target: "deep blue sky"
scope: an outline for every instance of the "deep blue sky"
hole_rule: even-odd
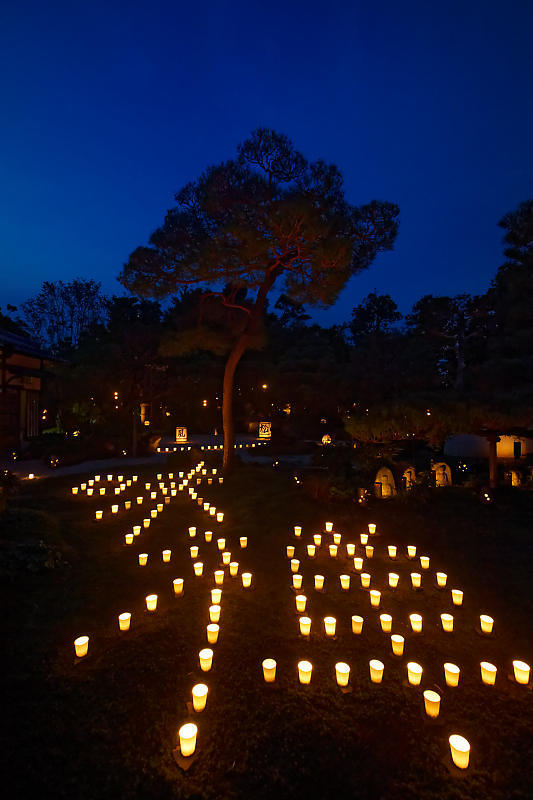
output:
[[[502,260],[499,218],[533,193],[533,46],[533,3],[527,1],[363,2],[356,0],[161,2],[53,2],[4,0],[0,17],[0,271],[0,306],[19,303],[38,290],[42,281],[94,276],[107,292],[122,292],[115,278],[131,250],[144,243],[173,202],[173,193],[210,163],[233,156],[236,144],[259,124],[287,133],[306,156],[336,162],[344,173],[348,197],[354,203],[377,198],[398,202],[401,208],[401,231],[394,252],[381,256],[368,272],[352,280],[333,310],[314,315],[324,325],[347,318],[352,307],[374,287],[393,296],[405,312],[421,295],[484,291]]]

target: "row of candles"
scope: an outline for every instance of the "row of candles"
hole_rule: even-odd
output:
[[[190,451],[193,446],[178,446],[174,445],[171,447],[167,446],[162,448],[161,446],[157,448],[157,453],[165,453],[181,451]],[[234,449],[245,449],[259,447],[262,445],[268,444],[270,442],[251,442],[253,443],[237,444],[233,445]],[[224,444],[218,445],[202,445],[198,447],[202,451],[215,451],[224,449]]]

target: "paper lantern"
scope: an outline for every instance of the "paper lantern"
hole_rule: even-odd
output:
[[[374,549],[374,547],[370,545],[366,545],[365,547],[365,551],[366,557],[370,559],[371,558],[373,557]]]
[[[480,615],[480,625],[482,633],[486,634],[490,634],[492,633],[494,621],[493,618],[487,615]]]
[[[412,685],[420,685],[423,670],[422,666],[415,662],[408,662],[407,666],[408,678],[408,682]]]
[[[425,690],[423,693],[425,712],[427,716],[434,719],[439,716],[441,699],[440,695],[436,692],[432,690]]]
[[[199,551],[199,547],[197,546],[191,546],[190,549],[190,555],[191,559],[196,559],[198,556]]]
[[[226,545],[226,541],[225,538],[220,538],[218,539],[217,540],[217,546],[219,551],[221,551],[225,550]]]
[[[452,614],[445,613],[440,614],[441,622],[442,627],[445,632],[453,632],[454,619]]]
[[[125,541],[126,545],[131,545],[132,543],[133,545],[134,537],[133,533],[126,533],[125,536]]]
[[[420,556],[420,564],[422,569],[428,569],[430,564],[430,558],[427,556]]]
[[[101,475],[97,474],[99,475],[95,475],[94,478],[95,482],[99,482],[101,479]]]
[[[462,605],[463,599],[463,591],[458,589],[452,589],[452,600],[453,604],[458,606]]]
[[[291,572],[293,573],[297,573],[299,569],[300,561],[297,559],[292,558],[290,562]]]
[[[306,660],[298,662],[298,668],[299,682],[304,685],[309,684],[311,680],[312,670],[312,664]]]
[[[203,684],[196,684],[192,689],[193,708],[197,713],[205,709],[208,691],[207,685]]]
[[[315,574],[314,577],[314,584],[315,590],[322,590],[324,586],[324,576],[319,574]]]
[[[203,562],[199,561],[196,561],[193,566],[195,575],[196,576],[202,576],[203,572]]]
[[[393,654],[397,656],[402,656],[404,651],[404,637],[394,633],[391,637],[391,645]]]
[[[150,519],[146,518],[144,519],[143,520],[143,526],[145,529],[149,527],[150,525]]]
[[[222,554],[222,560],[224,565],[229,565],[231,558],[231,552],[229,551],[224,551]]]
[[[119,614],[118,618],[119,624],[119,629],[122,631],[126,631],[130,629],[131,616],[131,612],[126,612]]]
[[[79,637],[74,640],[75,653],[78,658],[81,658],[87,655],[89,643],[89,637],[84,635]]]
[[[224,518],[224,513],[222,512],[217,512],[216,515],[216,519],[218,523],[222,523]]]
[[[207,639],[208,643],[213,644],[217,642],[219,633],[219,625],[215,623],[208,624],[206,629],[207,631]]]
[[[112,504],[111,509],[112,514],[117,514],[118,512],[118,505],[113,505]]]
[[[338,547],[334,544],[330,544],[329,547],[329,553],[330,557],[334,558],[337,557]]]
[[[388,548],[388,552],[389,558],[393,559],[396,558],[397,554],[397,546],[393,545],[389,545]]]
[[[276,660],[269,658],[262,661],[263,674],[265,682],[270,683],[275,682],[276,670]]]
[[[296,609],[297,611],[302,613],[305,611],[306,605],[306,601],[307,599],[305,595],[297,595],[295,599],[296,605]]]
[[[288,558],[292,559],[294,556],[295,551],[295,547],[291,545],[288,545],[286,548],[286,553]]]
[[[156,519],[158,515],[157,509],[153,509],[150,511],[150,515],[152,519]]]
[[[222,570],[216,570],[214,573],[215,584],[219,586],[223,585],[224,575],[224,571]]]
[[[239,542],[240,540],[240,546],[242,549],[246,549],[247,547],[247,537],[241,536]]]
[[[162,559],[164,563],[169,563],[171,558],[171,550],[163,550],[162,553]]]
[[[350,586],[350,575],[346,574],[341,574],[340,576],[340,580],[341,588],[344,590],[349,590]]]
[[[242,584],[244,588],[250,588],[252,579],[252,574],[247,572],[243,573],[242,572],[241,580],[242,578]]]
[[[158,597],[155,593],[150,595],[146,596],[146,606],[148,611],[153,612],[157,609],[157,605]]]
[[[81,482],[80,487],[82,491],[86,491],[87,485],[86,483],[82,483]]]
[[[308,544],[307,547],[307,551],[308,557],[314,557],[315,555],[315,551],[316,549],[314,544]]]
[[[157,492],[156,491],[152,491],[150,494],[150,498],[153,500],[154,498],[155,500],[157,496]]]
[[[361,570],[363,566],[363,558],[359,557],[355,557],[353,561],[354,565],[354,569],[357,571],[361,571]]]
[[[140,525],[135,525],[137,526],[133,526],[132,530],[135,537],[136,536],[140,535],[141,530],[141,526]]]
[[[530,666],[525,662],[518,660],[513,660],[514,677],[517,683],[524,685],[527,685],[529,682],[530,670]]]
[[[370,598],[371,606],[377,608],[378,608],[380,604],[381,592],[378,590],[372,589],[369,594]]]
[[[446,586],[447,578],[447,574],[442,572],[437,572],[436,575],[436,579],[437,585],[439,588],[443,588]]]
[[[340,533],[334,533],[333,536],[333,540],[334,544],[338,546],[339,545],[341,544],[342,537]]]
[[[371,575],[368,573],[362,573],[360,574],[360,578],[361,586],[364,588],[369,588],[371,580]]]
[[[178,734],[179,734],[180,749],[182,756],[187,757],[191,756],[194,752],[196,747],[197,727],[194,723],[188,723],[180,727]]]
[[[334,636],[336,631],[336,618],[329,616],[324,617],[324,624],[325,632],[327,636]]]
[[[355,553],[355,544],[349,542],[346,546],[347,556],[349,557],[353,557]]]
[[[407,545],[407,552],[408,558],[412,559],[416,557],[416,546],[411,545]]]
[[[349,665],[344,662],[337,662],[335,665],[336,680],[338,685],[342,687],[347,686],[349,682],[350,670]]]
[[[388,614],[384,613],[380,615],[380,622],[382,631],[386,633],[390,633],[392,626],[392,616]]]
[[[95,486],[94,485],[94,479],[90,479],[88,482],[88,486],[91,487]]]
[[[78,493],[78,487],[72,487],[72,489],[71,490],[73,495],[77,495]]]
[[[216,512],[216,508],[215,507],[211,507],[209,510],[209,515],[213,517],[215,517]]]
[[[361,634],[364,621],[363,617],[356,615],[352,615],[351,619],[352,621],[352,633],[357,634]]]
[[[360,534],[360,539],[361,545],[366,546],[368,542],[368,534],[364,533],[366,534]]]
[[[300,526],[294,526],[294,533],[297,538],[301,537],[302,527]]]
[[[237,576],[239,567],[239,563],[237,562],[230,561],[229,564],[229,568],[230,576],[234,577]]]
[[[460,671],[459,667],[452,663],[448,662],[444,664],[444,670],[446,685],[451,687],[455,687],[459,684]]]
[[[181,578],[177,578],[173,580],[174,594],[177,596],[182,594],[183,592],[184,580]]]
[[[313,537],[313,541],[316,547],[320,547],[321,545],[322,538],[321,534],[314,534]]]
[[[421,632],[423,623],[422,616],[418,614],[414,613],[409,615],[410,622],[413,632]]]
[[[106,490],[105,487],[101,487],[99,490],[99,494],[102,496],[106,494]]]
[[[390,588],[395,588],[398,586],[399,576],[398,574],[391,572],[389,573],[388,574],[388,583]]]
[[[95,519],[98,520],[102,520],[103,515],[103,511],[102,510],[99,510],[95,511]]]
[[[419,573],[413,572],[410,574],[412,586],[413,589],[417,589],[421,587],[421,574]]]
[[[93,490],[92,488],[88,488],[87,491],[87,496],[92,496],[93,494]]]
[[[111,474],[107,474],[107,481],[109,482],[113,480],[113,475]]]
[[[145,566],[147,562],[148,558],[148,554],[146,553],[140,553],[138,557],[138,561],[140,566]]]
[[[497,667],[489,662],[482,661],[484,662],[480,662],[481,676],[482,682],[487,685],[494,685],[495,683],[497,672]]]
[[[292,575],[292,582],[293,588],[300,590],[302,586],[302,575],[296,573]]]
[[[146,484],[145,482],[145,489],[148,490],[151,488],[151,483],[147,482]]]
[[[205,531],[204,533],[204,537],[206,542],[211,542],[212,540],[212,531]]]
[[[370,678],[372,683],[381,683],[382,681],[384,669],[384,664],[380,661],[376,659],[369,660]]]
[[[369,523],[368,526],[368,530],[371,535],[375,534],[376,530],[376,524],[372,523]]]
[[[219,622],[221,610],[221,606],[218,604],[214,604],[209,607],[209,614],[211,622]]]
[[[452,761],[458,768],[463,769],[468,768],[470,751],[470,744],[465,738],[456,734],[452,734],[449,739]]]
[[[328,532],[332,532],[333,528],[333,522],[326,522],[325,525],[325,531]]]
[[[306,616],[299,617],[300,634],[304,636],[309,636],[311,627],[311,618]]]
[[[222,594],[222,590],[218,588],[212,588],[211,591],[211,600],[212,604],[220,604]]]

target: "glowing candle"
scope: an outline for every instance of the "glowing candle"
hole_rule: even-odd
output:
[[[157,495],[157,493],[156,491],[152,491],[150,494],[150,498],[152,499],[156,499]]]
[[[377,608],[378,608],[380,604],[381,592],[378,590],[370,590],[370,598],[371,606]]]
[[[199,547],[197,546],[191,546],[190,549],[190,555],[191,559],[196,559],[198,556],[199,551]]]
[[[106,490],[105,487],[101,487],[99,490],[99,494],[102,496],[106,494]]]
[[[301,574],[296,573],[292,575],[292,582],[293,588],[297,589],[301,589],[302,585],[302,581],[303,579]]]
[[[242,549],[246,549],[247,547],[247,537],[241,536],[239,542],[240,540],[240,546]]]
[[[410,622],[413,632],[421,632],[423,623],[422,616],[418,614],[414,613],[409,615]]]
[[[179,732],[180,749],[182,756],[187,757],[191,756],[194,752],[196,747],[197,727],[194,723],[188,723],[180,727]]]
[[[306,605],[306,599],[307,599],[305,595],[297,595],[295,599],[296,605],[296,609],[297,611],[302,613],[305,611]]]
[[[494,621],[493,618],[487,615],[480,615],[480,623],[481,631],[485,634],[490,634],[492,633]]]
[[[300,526],[294,526],[294,533],[297,538],[301,537],[302,527]]]
[[[341,574],[340,576],[340,580],[341,588],[344,590],[349,590],[350,586],[350,575],[346,574]]]
[[[94,491],[93,488],[88,488],[87,491],[87,496],[92,496]]]
[[[294,556],[295,551],[295,547],[291,545],[288,545],[286,548],[286,553],[288,558],[292,559]]]
[[[157,608],[157,603],[158,597],[155,593],[150,595],[146,596],[146,606],[148,611],[152,612],[156,610]]]
[[[313,540],[316,547],[320,547],[321,545],[322,538],[321,534],[314,534],[313,536]]]
[[[162,553],[162,559],[164,563],[166,563],[170,562],[171,556],[171,550],[163,550]]]
[[[150,520],[149,518],[145,518],[144,520],[143,518],[143,527],[146,528],[144,529],[149,528],[150,524]]]
[[[177,578],[173,580],[174,594],[177,596],[182,594],[183,592],[184,580],[181,578]]]
[[[217,540],[217,546],[219,551],[223,551],[224,550],[226,545],[226,541],[225,538],[220,538],[218,539]]]
[[[297,559],[292,558],[290,562],[291,569],[292,573],[297,573],[299,568],[300,563],[301,562]]]
[[[513,660],[514,677],[517,683],[524,685],[527,685],[529,682],[530,670],[530,666],[525,662],[518,660]]]
[[[393,654],[397,656],[402,656],[404,649],[404,637],[394,633],[391,637],[391,645]]]
[[[229,561],[229,568],[230,576],[234,577],[238,574],[239,564],[238,562]]]
[[[372,558],[373,556],[374,551],[374,547],[370,545],[366,545],[365,548],[365,553],[367,558]]]
[[[415,662],[408,662],[407,666],[408,678],[408,682],[412,685],[420,685],[423,670],[422,666]]]
[[[192,689],[193,708],[197,713],[205,709],[208,691],[207,685],[203,684],[196,684]]]
[[[75,653],[78,658],[81,658],[87,655],[89,643],[89,637],[84,635],[79,637],[74,640]]]
[[[204,537],[206,542],[211,542],[212,540],[212,531],[207,530],[207,531],[204,532]]]
[[[298,662],[298,668],[299,682],[302,684],[309,684],[311,680],[312,670],[312,664],[309,662],[305,660]]]
[[[224,575],[224,571],[222,570],[216,570],[214,573],[215,584],[219,586],[223,585]]]
[[[209,510],[209,515],[213,517],[215,517],[216,512],[216,508],[215,507],[211,507]]]
[[[458,606],[462,605],[463,599],[463,591],[458,589],[452,589],[452,600],[453,604]]]
[[[388,614],[384,613],[380,615],[380,622],[382,631],[386,633],[390,633],[392,625],[392,616]]]
[[[336,631],[336,618],[330,616],[324,617],[324,624],[325,632],[327,636],[334,636]]]
[[[178,491],[174,488],[172,489],[171,490],[171,496],[174,497],[176,496],[177,492]]]
[[[361,570],[363,566],[363,558],[359,557],[355,557],[353,562],[354,564],[354,569],[357,571],[361,571]]]
[[[78,487],[72,487],[72,491],[71,489],[73,495],[77,495],[78,493]]]
[[[152,519],[153,519],[157,518],[158,514],[157,509],[153,509],[150,511],[150,515]]]
[[[369,588],[371,580],[371,575],[368,573],[361,573],[360,576],[361,586],[364,588]]]
[[[113,514],[117,514],[118,512],[118,505],[112,505],[111,507],[111,511]]]
[[[136,501],[138,505],[141,505],[143,502],[143,497],[141,496],[137,496]]]
[[[447,574],[442,572],[437,572],[436,575],[436,579],[437,585],[439,588],[443,588],[446,586],[447,578]]]
[[[381,683],[382,681],[384,669],[384,664],[380,661],[376,659],[369,660],[370,678],[372,683]]]
[[[138,561],[140,566],[145,566],[147,562],[148,558],[148,554],[146,553],[140,553],[138,557]]]
[[[223,565],[229,565],[231,558],[231,552],[229,551],[224,551],[222,554]]]
[[[363,617],[356,615],[352,615],[351,619],[352,621],[352,632],[355,634],[361,634],[364,621]]]
[[[389,573],[388,574],[388,579],[389,587],[392,588],[396,588],[398,584],[399,579],[399,575],[395,573],[391,572]]]
[[[388,552],[389,558],[393,559],[396,558],[397,554],[397,547],[394,545],[389,545],[388,548]]]
[[[334,533],[333,536],[333,541],[336,546],[340,545],[342,540],[342,537],[340,533]]]
[[[195,526],[190,526],[188,529],[189,534],[190,538],[194,538],[196,535],[197,530]]]
[[[300,633],[304,636],[309,636],[311,627],[311,617],[303,616],[299,618]]]
[[[86,490],[87,486],[87,484],[85,483],[81,483],[80,486],[81,490],[84,491]]]
[[[332,532],[333,528],[333,522],[326,522],[325,525],[325,531],[328,532]]]
[[[437,692],[430,690],[425,690],[423,693],[425,711],[426,715],[432,718],[436,718],[439,716],[440,708],[440,703],[441,699],[439,694]]]
[[[88,482],[89,487],[93,487],[94,483],[94,479],[90,479]]]
[[[130,545],[133,543],[134,537],[133,533],[126,533],[125,536],[125,541],[126,545]]]
[[[481,678],[483,683],[489,685],[494,685],[495,683],[497,672],[497,667],[489,662],[482,661],[484,662],[480,662]]]
[[[247,572],[241,574],[243,588],[249,588],[251,585],[252,578],[252,574]]]
[[[224,513],[222,512],[217,512],[216,515],[216,519],[218,523],[222,523],[224,518]]]
[[[314,544],[308,544],[307,547],[307,551],[308,557],[314,557],[315,555],[315,551],[316,549]]]
[[[108,474],[107,477],[107,481],[109,482],[113,480],[113,476],[112,474]]]
[[[360,534],[360,539],[361,545],[366,546],[368,542],[368,534],[364,533],[365,534]]]
[[[126,631],[130,629],[131,616],[131,612],[126,612],[119,614],[118,618],[119,624],[119,629],[122,631]]]
[[[163,504],[157,504],[156,508],[158,512],[158,513],[162,513],[163,509]]]
[[[102,520],[103,515],[103,511],[102,510],[99,510],[95,511],[95,519],[98,520]]]
[[[468,768],[470,751],[470,744],[465,738],[456,734],[452,734],[449,739],[452,761],[458,768],[463,769]]]
[[[408,558],[412,559],[416,557],[416,546],[411,545],[407,545],[407,550]]]
[[[276,670],[276,660],[269,658],[262,661],[263,674],[265,682],[270,683],[275,682]]]
[[[203,562],[199,561],[198,561],[193,564],[193,565],[195,576],[202,576],[203,572]]]
[[[222,594],[222,590],[218,588],[212,588],[211,591],[211,598],[212,604],[220,604]]]
[[[151,488],[151,483],[147,482],[146,484],[145,482],[145,489],[148,490]]]
[[[219,633],[219,625],[215,623],[211,623],[207,625],[207,639],[208,643],[213,644],[217,642]]]
[[[221,607],[219,604],[214,604],[209,607],[209,614],[211,622],[219,622],[220,619]]]
[[[95,475],[94,478],[95,482],[99,482],[101,479],[101,475],[97,474],[99,475]]]
[[[428,556],[420,556],[420,564],[422,569],[429,569],[430,559]]]
[[[335,665],[336,678],[338,686],[344,687],[348,685],[350,673],[350,669],[349,665],[344,662],[337,662]]]
[[[355,544],[351,543],[347,543],[346,546],[347,556],[349,557],[353,557],[355,553]]]
[[[223,484],[224,479],[223,477],[219,477],[219,484]]]
[[[368,526],[368,530],[371,535],[375,534],[376,530],[376,524],[372,523],[369,523]]]
[[[452,632],[453,630],[454,620],[453,615],[446,613],[442,613],[440,616],[443,630],[447,632]]]
[[[334,558],[337,557],[338,547],[334,544],[330,544],[329,547],[329,553],[330,557]]]
[[[421,588],[421,575],[420,573],[412,572],[410,575],[412,584],[412,588],[415,589]]]
[[[451,687],[455,687],[459,684],[460,671],[459,667],[452,663],[447,662],[444,665],[445,680],[447,685]]]

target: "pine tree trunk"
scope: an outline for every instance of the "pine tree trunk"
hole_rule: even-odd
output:
[[[498,485],[497,456],[497,443],[499,439],[498,435],[487,436],[489,444],[489,482],[490,488],[495,489]]]
[[[224,439],[223,469],[226,472],[230,470],[232,466],[234,458],[234,450],[235,430],[233,412],[233,403],[234,381],[236,368],[247,346],[249,335],[245,333],[240,337],[230,353],[225,367],[223,383],[223,404],[222,408]]]

